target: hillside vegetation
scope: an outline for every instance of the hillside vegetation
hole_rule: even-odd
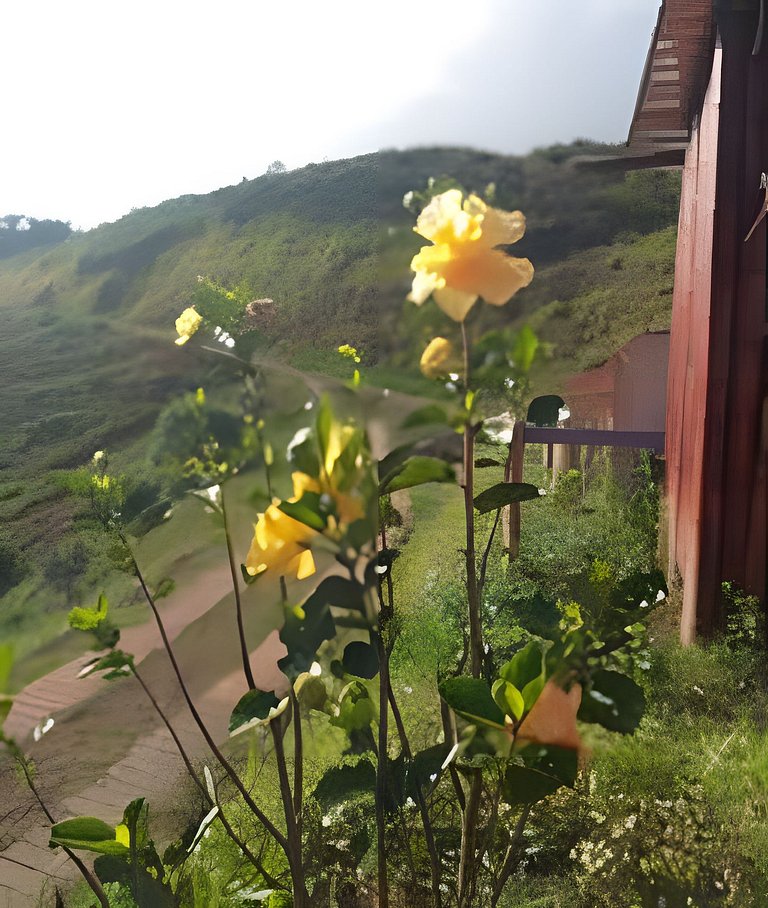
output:
[[[140,495],[164,494],[163,476],[147,458],[147,440],[161,408],[182,392],[197,387],[209,367],[193,353],[173,348],[173,320],[189,301],[201,274],[225,286],[247,285],[255,297],[275,300],[274,319],[251,343],[264,354],[309,371],[333,369],[336,347],[344,341],[364,350],[369,381],[421,391],[414,355],[433,334],[434,307],[403,307],[409,284],[408,261],[420,242],[400,201],[407,190],[423,188],[429,177],[447,174],[477,192],[495,184],[495,205],[525,210],[530,228],[514,253],[530,257],[538,269],[534,284],[507,307],[488,316],[502,322],[530,320],[553,356],[538,372],[536,392],[557,384],[564,374],[598,364],[637,333],[669,326],[679,178],[669,172],[601,173],[578,168],[579,156],[613,152],[612,148],[579,141],[514,158],[454,147],[383,153],[270,174],[202,196],[184,196],[80,234],[57,222],[34,222],[29,230],[17,230],[19,215],[3,219],[15,228],[0,254],[0,307],[5,331],[0,376],[0,636],[18,639],[23,653],[34,645],[25,635],[34,618],[36,644],[64,629],[64,608],[91,594],[99,556],[62,474],[85,463],[95,449],[110,448]],[[58,578],[62,563],[83,568],[53,586],[41,578]],[[38,619],[46,611],[48,631]]]

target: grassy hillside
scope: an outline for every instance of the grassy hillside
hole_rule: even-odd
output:
[[[495,321],[530,320],[554,353],[540,385],[556,383],[563,374],[599,363],[638,332],[666,327],[670,309],[678,178],[670,173],[600,174],[575,167],[578,156],[612,150],[581,141],[514,158],[451,147],[388,152],[267,175],[202,196],[183,196],[84,233],[42,233],[43,243],[0,259],[0,313],[5,330],[0,379],[0,598],[0,635],[23,639],[43,609],[60,628],[65,607],[87,594],[99,553],[61,479],[62,472],[85,463],[94,450],[107,447],[139,486],[159,490],[164,480],[146,463],[147,437],[162,407],[175,396],[202,383],[210,367],[193,352],[173,347],[173,323],[203,274],[226,286],[246,283],[255,297],[275,299],[275,321],[255,343],[272,356],[306,370],[333,370],[338,343],[349,342],[364,350],[371,382],[420,389],[414,358],[439,323],[433,307],[403,306],[409,283],[408,261],[420,244],[400,200],[407,190],[422,188],[429,177],[447,174],[478,192],[494,182],[497,205],[526,211],[529,231],[514,251],[535,261],[537,280],[509,306],[485,316]],[[82,559],[85,569],[70,587],[41,580],[57,576],[56,553],[62,550]]]

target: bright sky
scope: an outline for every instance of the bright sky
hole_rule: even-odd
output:
[[[275,158],[291,167],[388,148],[433,144],[469,145],[518,154],[540,145],[582,137],[611,141],[625,140],[645,57],[660,0],[370,0],[131,0],[37,0],[0,4],[0,55],[5,75],[1,117],[0,213],[69,220],[82,229],[116,219],[131,210],[188,193],[201,193],[260,175]]]

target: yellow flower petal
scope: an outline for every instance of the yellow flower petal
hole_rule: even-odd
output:
[[[420,360],[420,370],[427,378],[441,378],[452,372],[460,371],[458,364],[458,358],[452,343],[444,337],[435,337],[425,349]]]
[[[531,282],[535,270],[527,259],[513,258],[494,247],[517,242],[525,233],[525,218],[520,211],[506,212],[489,207],[479,196],[470,195],[464,201],[460,190],[451,190],[433,198],[417,220],[416,231],[426,238],[432,240],[434,245],[422,247],[410,264],[415,274],[409,299],[420,306],[431,294],[438,305],[455,321],[463,321],[479,296],[493,305],[503,305],[516,293]]]
[[[438,306],[454,321],[461,322],[465,319],[478,297],[477,293],[470,293],[450,287],[446,286],[435,291],[433,296]]]
[[[315,573],[316,569],[315,564],[311,550],[308,549],[303,552],[299,558],[297,569],[297,579],[301,580],[305,579]]]
[[[176,344],[181,345],[187,342],[192,335],[198,330],[202,321],[202,316],[192,307],[187,307],[176,320],[175,325],[177,332],[180,336],[176,341]]]

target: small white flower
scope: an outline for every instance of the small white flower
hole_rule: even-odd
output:
[[[409,694],[413,693],[413,688],[410,686],[406,686],[403,688],[406,693]]]
[[[55,723],[53,718],[49,717],[48,719],[40,723],[34,728],[33,735],[34,742],[37,742],[52,729]]]
[[[233,348],[235,345],[235,340],[231,337],[229,337],[225,339],[225,346],[229,348]]]
[[[695,685],[694,684],[693,689],[693,690],[699,694],[699,695],[704,696],[704,692],[699,686]]]
[[[102,460],[106,453],[102,450],[97,450],[93,455],[92,460],[94,464],[95,464]]]
[[[658,590],[656,598],[656,602],[658,602],[662,601],[666,598],[666,594],[661,590]]]
[[[309,675],[316,677],[320,676],[322,672],[322,669],[319,663],[315,661],[311,665],[309,671]]]
[[[311,410],[313,407],[313,402],[311,401],[307,401],[304,405],[304,410],[307,411]]]
[[[629,829],[633,829],[636,823],[637,819],[637,815],[631,815],[624,821],[625,828]]]
[[[441,767],[442,770],[445,770],[450,764],[453,760],[455,756],[458,751],[459,747],[458,743],[454,745],[444,761]]]

